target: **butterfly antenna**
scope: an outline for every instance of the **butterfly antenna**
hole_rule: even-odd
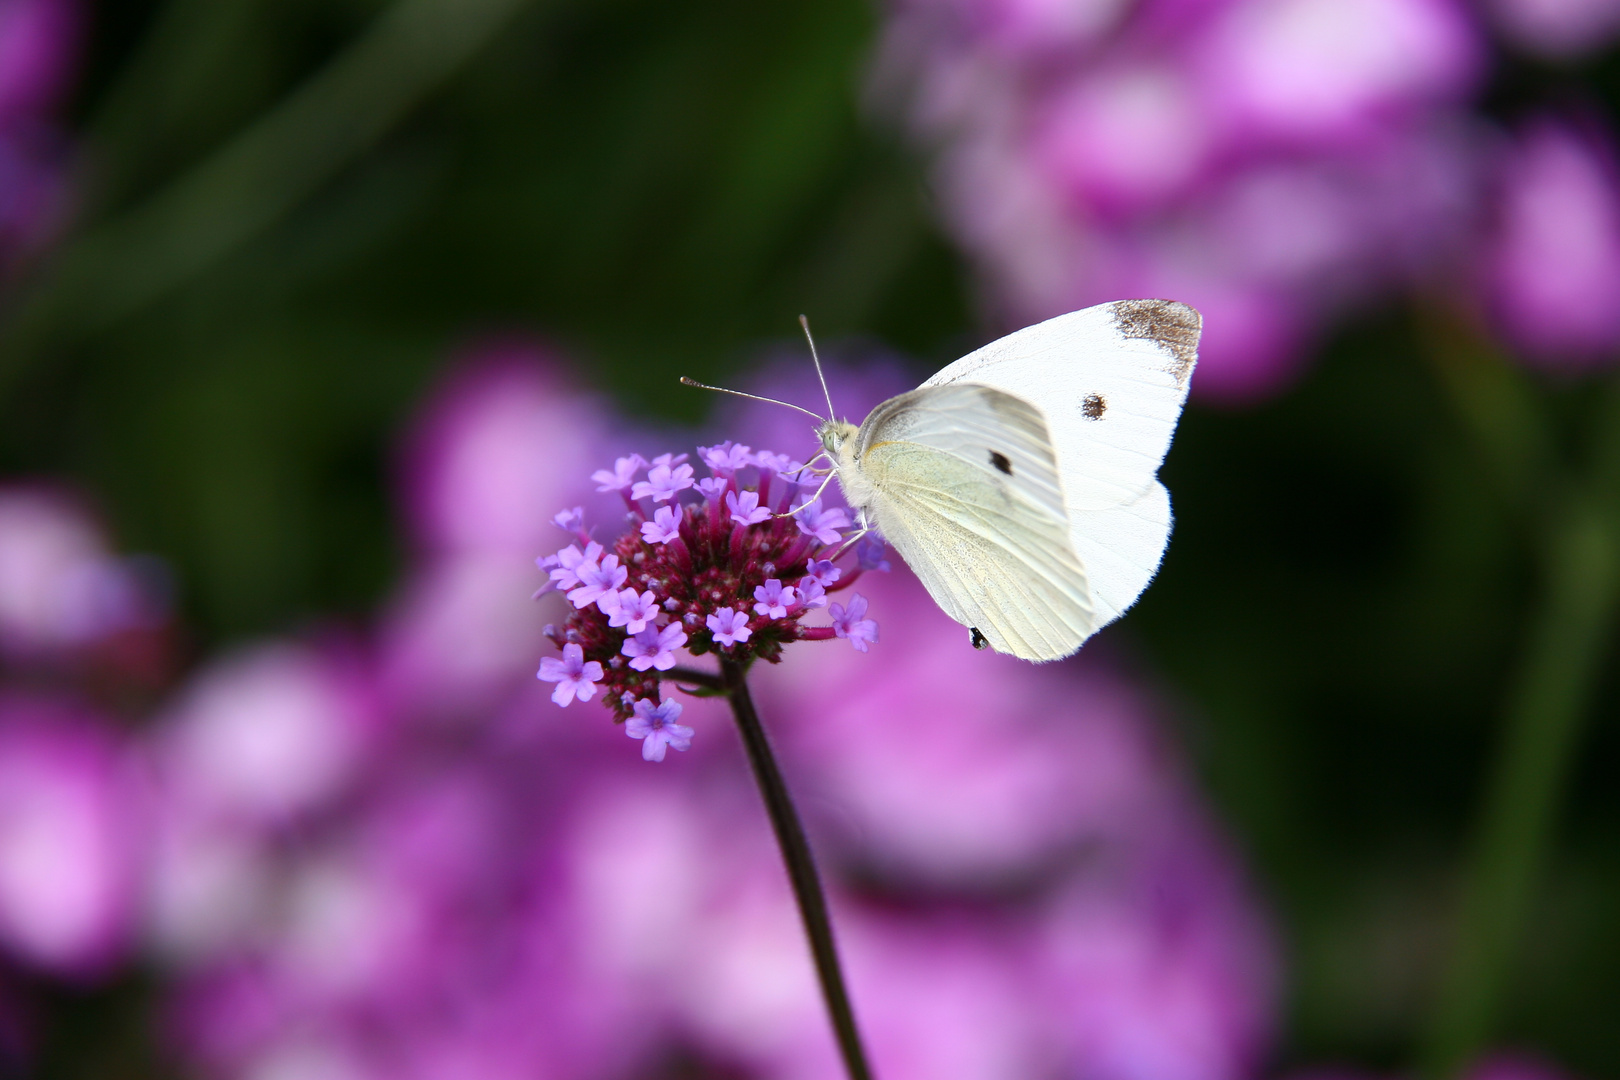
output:
[[[816,372],[821,383],[828,408],[828,420],[835,419],[836,414],[830,398],[830,393],[809,326],[807,315],[800,314],[799,321],[808,342]]]
[[[787,407],[819,420],[824,419],[808,409],[779,400],[702,383],[682,375],[679,380],[682,384],[692,387],[729,394],[753,400]]]

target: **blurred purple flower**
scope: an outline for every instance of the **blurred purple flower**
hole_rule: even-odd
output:
[[[123,747],[107,721],[63,704],[39,699],[0,698],[0,947],[26,964],[56,975],[83,977],[103,974],[125,946],[137,905],[136,872],[145,842],[140,812]]]
[[[80,32],[80,7],[71,0],[0,0],[0,127],[21,118],[33,118],[55,106],[67,90],[77,65],[76,48]]]
[[[897,0],[875,74],[877,88],[937,152],[936,173],[946,222],[975,261],[998,321],[1015,325],[1124,296],[1166,296],[1192,303],[1206,315],[1198,394],[1240,402],[1272,394],[1292,377],[1311,338],[1337,311],[1444,263],[1465,231],[1475,196],[1478,151],[1464,104],[1483,74],[1484,46],[1467,10],[1454,0],[1210,0],[1101,7],[1087,19],[1052,12],[1067,5]],[[1058,27],[1043,42],[1036,26]]]
[[[1611,140],[1600,132],[1545,118],[1526,127],[1503,165],[1495,229],[1482,256],[1487,310],[1528,359],[1551,368],[1576,369],[1611,364],[1620,358],[1620,169]]]
[[[416,556],[409,576],[382,617],[378,647],[379,687],[407,716],[462,721],[519,694],[532,682],[535,657],[543,646],[542,624],[564,615],[562,598],[541,595],[537,609],[534,554],[555,544],[551,513],[559,506],[582,506],[587,521],[614,521],[624,513],[623,498],[579,481],[612,455],[604,439],[608,422],[597,400],[577,389],[547,352],[523,343],[498,343],[473,350],[431,397],[408,436],[398,462],[401,500]],[[635,438],[622,421],[616,425],[614,449]]]
[[[870,533],[857,543],[855,549],[858,567],[862,570],[871,570],[886,573],[891,571],[891,563],[883,557],[886,546],[881,536],[875,533]]]
[[[380,732],[376,702],[367,676],[341,645],[328,642],[325,648],[279,643],[258,646],[219,658],[197,672],[160,719],[153,737],[156,767],[169,798],[183,799],[211,818],[262,825],[280,825],[323,807],[359,773]]]
[[[38,487],[0,487],[0,655],[32,657],[81,651],[123,631],[154,628],[166,618],[164,599],[145,563],[113,556],[96,524],[75,501],[61,493]]]
[[[1611,46],[1620,32],[1620,3],[1615,0],[1487,0],[1485,6],[1502,36],[1526,51],[1549,59],[1566,60],[1581,58]]]
[[[66,187],[67,141],[49,116],[66,91],[76,68],[81,19],[79,5],[71,0],[0,0],[0,276],[12,271],[19,262],[51,242],[66,216],[68,197]]]

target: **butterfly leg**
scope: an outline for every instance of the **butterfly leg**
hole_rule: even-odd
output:
[[[814,501],[820,497],[836,475],[836,471],[830,470],[826,474],[825,478],[810,501]],[[792,516],[795,511],[790,511],[792,510],[776,514],[775,517],[780,518]],[[816,455],[819,457],[825,455]],[[815,457],[810,460],[814,461]]]
[[[860,526],[859,530],[845,538],[844,543],[829,557],[829,561],[835,560],[873,531],[873,527],[866,523],[863,512],[858,522]]]

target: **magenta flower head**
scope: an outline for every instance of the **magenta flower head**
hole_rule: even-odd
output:
[[[141,806],[124,745],[109,722],[55,700],[7,696],[0,699],[0,956],[50,974],[81,978],[103,975],[127,945],[138,897],[137,871],[144,847]]]
[[[565,590],[573,609],[565,625],[548,627],[547,635],[563,655],[543,660],[539,678],[558,685],[552,697],[560,706],[598,694],[631,735],[643,739],[646,760],[662,760],[666,746],[683,751],[691,738],[661,698],[660,683],[678,678],[679,649],[694,657],[713,652],[744,667],[759,659],[774,664],[790,641],[843,638],[864,653],[877,638],[877,626],[860,595],[830,609],[832,625],[805,625],[804,617],[826,606],[826,593],[851,586],[861,574],[861,565],[844,532],[852,525],[846,511],[801,496],[802,468],[787,457],[730,442],[699,448],[698,457],[713,475],[698,481],[685,455],[661,455],[650,463],[633,454],[594,474],[598,485],[623,494],[630,509],[628,530],[614,541],[575,543],[536,561],[557,589]],[[588,534],[588,525],[571,512],[563,514],[570,529]]]
[[[1476,159],[1465,109],[1485,67],[1487,47],[1467,6],[1454,0],[1157,0],[1133,4],[1053,4],[1003,0],[895,0],[875,76],[897,114],[936,154],[935,177],[946,225],[980,269],[979,279],[1003,322],[1014,326],[1122,296],[1176,297],[1205,314],[1196,396],[1248,402],[1276,393],[1297,373],[1312,338],[1341,311],[1443,265],[1471,218]]]
[[[1527,129],[1503,164],[1494,231],[1487,241],[1483,259],[1485,304],[1505,335],[1534,363],[1567,370],[1589,368],[1611,363],[1620,344],[1620,166],[1611,140],[1595,124],[1588,128],[1544,118]]]
[[[157,629],[165,619],[163,596],[147,564],[114,556],[93,517],[68,494],[43,487],[0,487],[0,656],[35,658],[80,654],[128,632]]]

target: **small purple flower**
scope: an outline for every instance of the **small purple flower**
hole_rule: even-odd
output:
[[[605,593],[616,593],[624,584],[628,577],[628,570],[620,565],[617,555],[604,555],[599,562],[582,562],[576,570],[579,585],[567,593],[568,598],[577,609],[583,609],[597,603]]]
[[[855,649],[863,653],[868,651],[869,644],[878,641],[878,624],[873,620],[864,618],[869,602],[859,594],[853,594],[847,609],[834,602],[829,608],[836,636],[849,639]]]
[[[563,510],[553,517],[552,523],[565,532],[574,533],[582,532],[584,528],[584,508],[577,506],[570,509]]]
[[[748,615],[744,612],[735,610],[729,607],[723,607],[707,617],[706,625],[713,633],[716,643],[728,646],[747,641],[751,635],[751,630],[747,627]]]
[[[676,661],[673,650],[685,644],[687,636],[678,625],[672,624],[661,627],[649,626],[624,641],[621,652],[630,658],[630,668],[639,671],[646,671],[650,669],[667,670],[675,666]]]
[[[679,529],[683,516],[682,508],[677,503],[669,506],[659,507],[655,512],[653,521],[640,523],[640,530],[644,541],[654,544],[664,544],[679,538]]]
[[[614,470],[599,470],[592,474],[591,479],[597,483],[599,492],[622,492],[631,487],[636,473],[648,464],[638,453],[616,459]]]
[[[835,544],[842,538],[839,530],[847,527],[851,524],[847,514],[842,508],[823,509],[819,496],[794,509],[793,513],[799,529],[802,533],[813,537],[823,544]]]
[[[858,569],[885,572],[891,571],[891,563],[883,557],[886,544],[877,534],[870,534],[855,545]]]
[[[579,644],[569,643],[563,646],[563,655],[561,659],[549,657],[543,659],[537,677],[541,680],[558,684],[552,694],[552,699],[558,706],[568,706],[576,697],[582,701],[589,701],[597,691],[596,684],[604,678],[603,666],[597,661],[585,661],[582,648]]]
[[[733,476],[737,470],[756,464],[756,459],[750,447],[728,440],[715,446],[698,448],[699,456],[717,477]]]
[[[652,465],[668,468],[673,468],[687,461],[690,455],[683,453],[678,454],[666,453],[656,456],[652,461]]]
[[[766,451],[759,451],[754,456],[754,464],[761,469],[778,475],[795,470],[800,466],[787,455]]]
[[[604,550],[599,543],[589,542],[582,553],[577,545],[571,545],[552,556],[536,561],[542,569],[547,569],[555,587],[565,590],[572,589],[582,583],[578,572],[587,565],[594,567]]]
[[[706,498],[717,502],[722,494],[727,490],[730,481],[724,477],[710,477],[697,481],[696,487]]]
[[[657,502],[665,502],[671,499],[680,491],[694,486],[692,465],[686,464],[675,464],[655,463],[649,470],[647,480],[635,482],[632,491],[632,499],[650,498]]]
[[[808,577],[823,587],[829,586],[838,581],[841,576],[841,570],[829,560],[812,560],[807,567]]]
[[[796,588],[798,603],[807,608],[823,607],[826,603],[824,586],[814,577],[806,576],[800,580]]]
[[[610,616],[609,627],[625,627],[629,634],[640,634],[657,617],[659,606],[655,594],[649,590],[638,595],[634,589],[626,589],[616,595],[616,602],[612,611],[601,609]]]
[[[642,755],[646,761],[660,762],[665,758],[666,747],[681,751],[688,750],[694,732],[693,728],[675,723],[683,710],[679,702],[672,700],[656,703],[648,699],[639,699],[634,702],[632,715],[626,722],[625,730],[628,737],[643,740]]]
[[[754,587],[754,595],[757,602],[754,606],[755,612],[773,619],[786,618],[790,607],[796,606],[799,602],[794,587],[784,587],[781,581],[773,578],[766,581],[764,585]]]
[[[760,507],[758,492],[746,490],[727,493],[726,504],[732,519],[746,526],[761,523],[770,519],[772,514],[768,507]]]

